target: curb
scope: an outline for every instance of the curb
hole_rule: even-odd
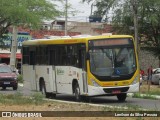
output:
[[[141,97],[149,96],[155,98],[156,99],[160,99],[160,96],[156,95],[152,95],[144,94],[140,94]],[[128,93],[127,96],[129,97],[133,97],[134,95],[134,93]]]

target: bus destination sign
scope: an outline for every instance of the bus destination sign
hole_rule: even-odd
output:
[[[92,46],[105,46],[118,45],[127,45],[131,44],[131,40],[129,39],[107,39],[103,40],[100,40],[90,41]]]

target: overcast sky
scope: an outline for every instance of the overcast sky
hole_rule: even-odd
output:
[[[74,9],[70,9],[67,11],[73,11],[71,12],[76,11],[77,11],[75,16],[74,16],[70,14],[68,14],[69,18],[67,19],[71,20],[76,21],[74,20],[79,21],[84,21],[84,22],[88,21],[88,17],[90,16],[91,12],[91,4],[85,3],[80,2],[83,0],[68,0],[68,4],[71,4],[71,7]],[[60,4],[59,6],[61,6]]]

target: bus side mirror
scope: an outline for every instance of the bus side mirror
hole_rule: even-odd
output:
[[[89,60],[90,59],[90,55],[88,51],[86,54],[86,59]]]

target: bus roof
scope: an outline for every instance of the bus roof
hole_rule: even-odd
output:
[[[79,36],[75,37],[77,36],[73,37],[65,38],[61,37],[63,38],[46,39],[42,39],[28,40],[23,42],[22,44],[23,46],[30,45],[42,45],[57,44],[70,44],[81,43],[85,43],[89,40],[103,39],[108,38],[130,38],[133,36],[127,35],[100,35],[96,36],[87,36],[81,37]]]

